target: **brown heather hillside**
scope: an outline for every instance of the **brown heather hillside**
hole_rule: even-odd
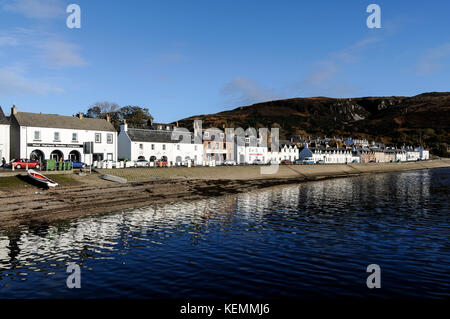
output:
[[[297,98],[265,102],[237,108],[233,110],[212,114],[195,116],[178,121],[180,125],[191,127],[194,119],[202,119],[204,127],[257,127],[280,127],[281,139],[297,135],[326,136],[348,136],[371,139],[401,144],[422,145],[432,148],[435,154],[443,155],[444,143],[450,144],[450,92],[432,92],[410,97],[399,96],[385,97],[341,98],[340,99],[323,97]]]

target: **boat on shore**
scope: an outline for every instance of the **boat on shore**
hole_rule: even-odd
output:
[[[52,180],[48,178],[42,174],[32,169],[29,169],[28,172],[28,176],[32,179],[50,188],[50,187],[54,187],[58,186],[58,183],[57,183]]]

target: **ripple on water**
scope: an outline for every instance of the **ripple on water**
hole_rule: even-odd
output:
[[[365,286],[367,264],[376,263],[382,267],[382,289],[374,294],[383,298],[416,296],[434,298],[448,297],[450,289],[450,219],[449,210],[450,169],[436,169],[321,181],[205,200],[167,204],[107,215],[86,217],[52,225],[37,225],[32,228],[22,227],[14,232],[0,233],[0,296],[20,298],[123,297],[167,297],[171,298],[249,296],[253,297],[364,296],[375,295]],[[66,268],[71,262],[81,266],[83,289],[77,291],[66,289]]]

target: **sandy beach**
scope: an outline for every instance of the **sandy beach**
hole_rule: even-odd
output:
[[[450,167],[450,159],[440,159],[427,161],[404,163],[315,165],[297,165],[279,166],[277,174],[261,175],[261,166],[170,168],[147,168],[102,170],[83,176],[76,174],[51,174],[52,178],[60,184],[58,188],[48,190],[29,184],[25,176],[25,172],[15,172],[16,176],[5,176],[10,174],[0,174],[0,228],[14,227],[22,224],[43,223],[97,213],[105,213],[169,202],[200,199],[215,196],[240,193],[275,186],[315,181],[330,178],[339,178],[387,172]],[[100,175],[105,173],[126,178],[128,183],[120,184],[100,179]]]

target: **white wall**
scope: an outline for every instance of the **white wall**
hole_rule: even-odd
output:
[[[0,166],[1,164],[2,157],[4,157],[8,163],[10,160],[10,126],[8,125],[0,125]]]
[[[299,151],[297,147],[296,146],[292,147],[293,146],[289,146],[283,145],[285,146],[281,147],[279,155],[280,159],[280,161],[287,160],[293,161],[293,162],[299,159]]]

